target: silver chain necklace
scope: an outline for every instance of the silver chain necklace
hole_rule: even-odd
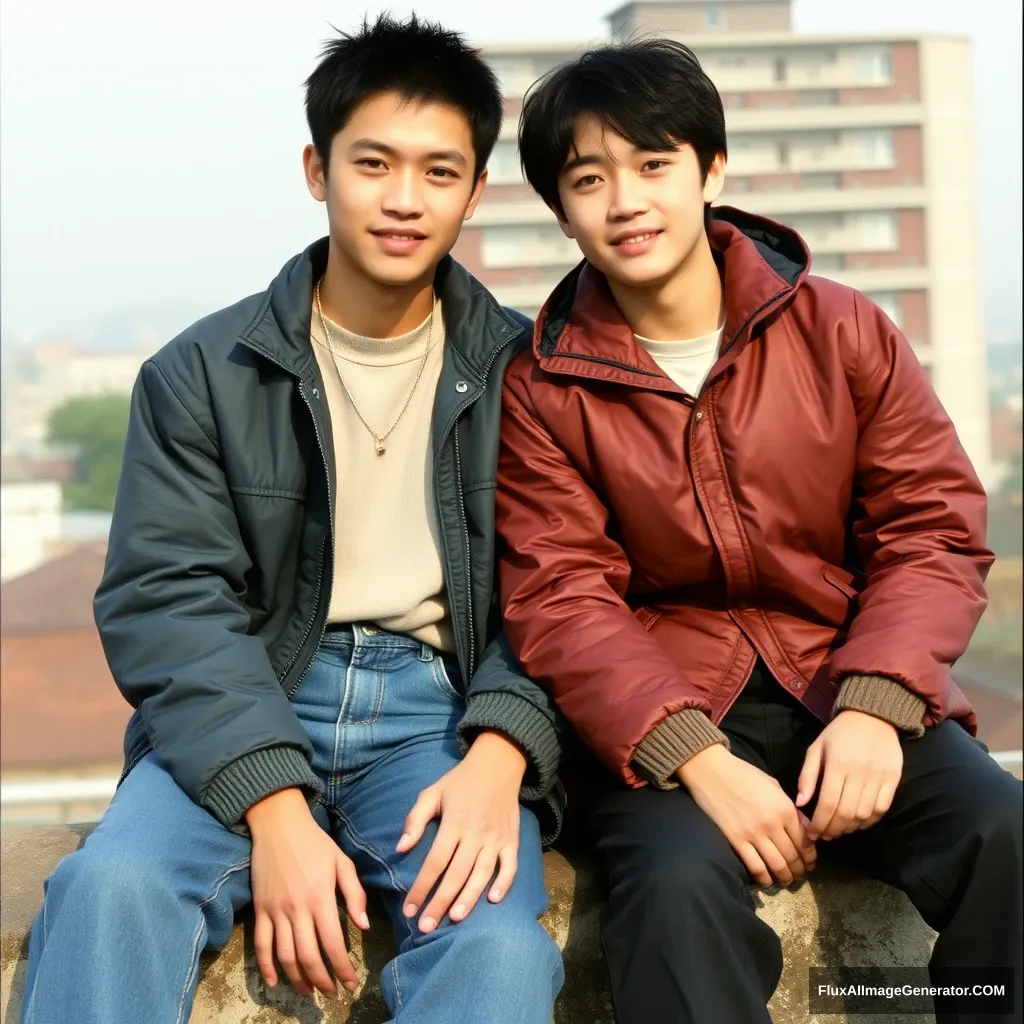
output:
[[[334,350],[334,346],[321,305],[320,292],[321,279],[317,283],[315,290],[316,307],[322,328],[336,369],[343,388],[357,416],[373,439],[376,455],[381,458],[386,452],[386,441],[395,429],[408,408],[424,371],[431,345],[434,314],[436,299],[432,291],[431,300],[431,307],[424,350],[414,382],[402,408],[391,426],[384,434],[378,435],[362,414],[346,382]]]

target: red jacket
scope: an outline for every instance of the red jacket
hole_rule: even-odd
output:
[[[953,716],[974,733],[974,713],[951,678],[950,667],[963,653],[986,605],[984,580],[993,557],[984,544],[987,497],[908,342],[873,302],[846,286],[808,275],[808,252],[795,233],[763,219],[720,207],[709,232],[723,275],[727,311],[721,355],[696,400],[684,394],[637,344],[600,274],[584,262],[559,285],[537,319],[533,348],[512,362],[506,380],[496,515],[501,544],[501,590],[507,635],[527,674],[549,690],[587,744],[631,785],[644,784],[631,767],[638,745],[669,715],[694,707],[718,723],[742,689],[759,653],[774,676],[823,721],[829,719],[842,678],[866,673],[895,680],[926,701],[925,726]]]

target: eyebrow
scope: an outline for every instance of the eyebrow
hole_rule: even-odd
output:
[[[579,154],[565,163],[561,170],[560,174],[569,174],[582,166],[591,165],[600,165],[605,162],[605,158],[600,154],[595,153],[593,154]],[[632,151],[634,156],[649,152],[663,152],[660,150],[651,150],[634,144]],[[663,150],[666,154],[670,150]]]
[[[381,141],[370,138],[361,138],[352,143],[350,150],[371,150],[392,158],[398,158],[402,155],[393,147]],[[424,158],[429,161],[450,162],[464,167],[468,165],[466,157],[457,150],[440,150],[427,153]]]

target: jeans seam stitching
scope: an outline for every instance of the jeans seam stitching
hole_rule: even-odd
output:
[[[430,664],[430,670],[434,679],[444,696],[449,698],[458,700],[459,696],[447,673],[443,663],[443,659],[439,657],[435,657]]]
[[[391,961],[392,975],[395,987],[397,1006],[399,1013],[403,1007],[404,1002],[401,991],[398,975],[397,962],[398,958],[396,957]]]
[[[249,866],[251,858],[247,855],[244,859],[229,867],[215,882],[212,893],[198,905],[199,920],[193,936],[190,966],[181,993],[175,1020],[175,1024],[181,1024],[185,1001],[191,981],[198,968],[199,954],[198,945],[203,923],[203,910],[208,905],[218,896],[221,889],[231,875]]]
[[[376,851],[365,838],[360,835],[351,823],[344,811],[338,808],[337,813],[342,824],[349,834],[355,846],[374,859],[387,873],[396,891],[404,894],[408,891],[400,883],[392,868],[385,858]]]

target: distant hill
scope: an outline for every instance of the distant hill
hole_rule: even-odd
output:
[[[156,349],[171,339],[202,316],[205,311],[199,308],[185,305],[128,308],[110,312],[96,323],[91,347],[106,350],[123,350],[141,348]]]

